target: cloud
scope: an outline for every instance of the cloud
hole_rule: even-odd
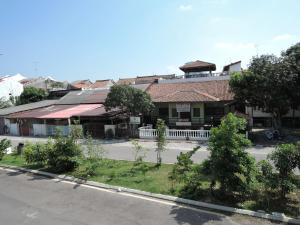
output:
[[[180,5],[178,9],[181,11],[189,11],[193,9],[192,5]]]
[[[274,37],[273,36],[273,41],[282,41],[294,39],[296,36],[295,35],[287,34],[281,34],[283,35],[278,35]]]
[[[255,44],[250,42],[248,43],[240,43],[224,42],[219,42],[215,44],[214,47],[220,49],[229,49],[238,50],[251,49],[255,49],[256,47],[256,45]]]

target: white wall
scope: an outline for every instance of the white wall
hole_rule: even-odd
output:
[[[240,72],[241,70],[241,62],[237,63],[236,63],[230,66],[229,69],[229,73],[234,72]]]
[[[23,85],[17,81],[13,79],[5,79],[1,81],[0,82],[0,98],[3,97],[5,97],[7,101],[8,100],[10,96],[10,93],[13,96],[20,96],[20,95],[23,91]]]

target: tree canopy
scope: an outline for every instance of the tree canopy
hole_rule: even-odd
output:
[[[10,101],[5,99],[5,97],[1,97],[0,100],[0,109],[6,108],[11,106],[12,105]]]
[[[148,113],[152,110],[154,106],[152,102],[149,94],[141,90],[132,87],[128,85],[114,85],[116,86],[112,86],[104,104],[107,111],[112,109],[114,108],[118,108],[124,111],[133,116],[136,116],[140,114]]]
[[[233,73],[231,77],[230,84],[231,90],[234,92],[236,100],[249,106],[261,108],[264,111],[272,114],[273,118],[273,124],[276,129],[281,127],[281,117],[288,112],[291,107],[296,108],[300,103],[300,66],[297,62],[297,57],[299,57],[299,44],[298,44],[288,49],[287,51],[283,52],[281,57],[277,57],[274,55],[264,55],[253,57],[250,63],[248,70],[244,71],[241,73]]]
[[[28,104],[28,103],[37,102],[45,99],[47,95],[46,91],[43,89],[32,87],[25,87],[24,90],[17,101],[17,105]]]

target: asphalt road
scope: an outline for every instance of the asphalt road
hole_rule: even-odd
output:
[[[102,145],[106,151],[106,158],[125,160],[132,160],[134,159],[132,147],[133,147],[130,141],[119,140],[117,141],[99,141]],[[170,141],[167,145],[167,150],[162,153],[162,159],[163,163],[175,163],[180,152],[185,152],[190,150],[194,147],[198,146],[199,144],[195,142],[184,142],[186,141],[178,142]],[[267,154],[271,152],[275,148],[271,147],[252,147],[246,150],[258,161],[266,158]],[[145,161],[152,162],[156,162],[156,143],[152,141],[140,141],[144,148],[148,149],[146,156]],[[26,141],[37,142],[44,142],[48,140],[44,138],[18,137],[6,136],[0,136],[0,139],[9,138],[12,142],[13,146],[17,146],[19,142],[25,143]],[[203,144],[200,144],[201,148],[196,153],[193,157],[194,162],[201,162],[209,156],[209,152],[207,150],[207,145]]]
[[[165,225],[184,224],[193,225],[234,225],[241,224],[234,221],[229,217],[224,215],[206,211],[178,206],[172,203],[134,196],[125,193],[91,188],[81,185],[54,180],[34,175],[27,175],[22,173],[2,170],[0,168],[0,224],[7,225],[23,225],[27,224],[34,225],[90,225],[94,224],[101,225],[157,225],[161,224]],[[247,220],[239,218],[243,221]]]

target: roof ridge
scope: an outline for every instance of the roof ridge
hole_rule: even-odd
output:
[[[218,101],[220,101],[220,99],[207,93],[198,91],[199,90],[196,90],[193,88],[194,91],[200,94],[212,99]]]

